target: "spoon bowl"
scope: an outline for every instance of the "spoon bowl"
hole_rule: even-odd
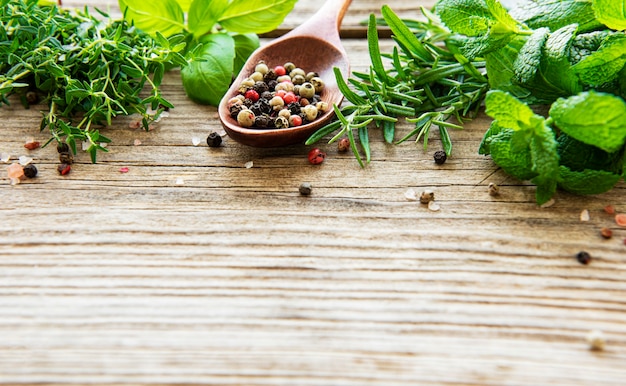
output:
[[[334,0],[327,0],[320,10],[309,20],[290,32],[253,52],[244,65],[241,71],[221,101],[218,107],[218,115],[227,134],[237,142],[253,147],[280,147],[304,142],[312,134],[331,120],[334,115],[332,107],[314,121],[300,126],[278,129],[258,129],[241,127],[235,119],[231,118],[227,102],[238,93],[239,84],[253,72],[257,63],[262,60],[271,68],[288,62],[292,62],[307,72],[316,72],[326,85],[320,96],[322,101],[326,102],[329,106],[342,104],[343,96],[337,85],[333,70],[336,66],[346,78],[349,73],[349,62],[346,52],[341,43],[339,32],[341,22],[351,0],[338,1]]]

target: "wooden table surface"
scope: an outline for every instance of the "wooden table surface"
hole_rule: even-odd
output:
[[[478,144],[490,121],[482,115],[452,134],[453,154],[443,166],[434,165],[431,154],[441,146],[434,136],[426,153],[419,144],[386,145],[378,133],[372,135],[372,163],[362,170],[352,155],[338,153],[335,145],[319,144],[329,155],[324,163],[315,167],[307,162],[308,147],[300,145],[277,149],[255,149],[227,139],[221,149],[207,148],[203,138],[220,127],[215,108],[193,104],[184,95],[178,70],[167,73],[163,90],[176,107],[151,133],[128,128],[131,118],[118,118],[105,133],[114,141],[96,165],[82,152],[69,176],[57,174],[58,155],[52,146],[30,152],[22,146],[31,138],[45,142],[48,136],[39,132],[39,109],[24,110],[18,102],[0,109],[0,152],[11,154],[14,163],[21,154],[33,157],[40,176],[11,187],[4,163],[0,180],[0,383],[135,383],[250,385],[626,385],[626,229],[619,228],[603,208],[609,204],[626,213],[625,183],[602,195],[581,198],[559,191],[552,206],[542,209],[535,204],[533,185],[507,177],[489,158],[477,154]],[[379,13],[382,1],[354,0],[343,25],[353,35],[370,12]],[[369,63],[365,39],[344,38],[354,71],[366,69]],[[441,209],[435,212],[404,196],[408,190],[432,189]],[[320,2],[301,0],[285,28],[298,24],[319,7]],[[606,350],[591,351],[585,337],[594,329],[604,333]],[[417,18],[418,2],[388,1],[403,16]],[[579,264],[574,256],[583,249],[593,256],[590,265]],[[311,182],[314,191],[308,198],[297,193],[301,182]],[[119,12],[115,1],[95,0],[88,3]],[[607,241],[598,234],[602,227],[611,227],[615,236]],[[486,189],[490,182],[500,185],[500,196],[490,196]],[[590,221],[581,221],[581,211],[589,210]],[[382,41],[383,50],[392,46],[391,40]],[[192,143],[194,136],[204,141],[196,147]],[[86,3],[63,1],[67,7]]]

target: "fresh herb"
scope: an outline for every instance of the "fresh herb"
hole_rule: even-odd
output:
[[[497,0],[440,0],[435,8],[443,23],[455,33],[451,40],[469,59],[485,59],[491,92],[486,99],[486,112],[495,119],[482,140],[479,153],[491,155],[492,159],[509,174],[521,180],[530,180],[537,185],[536,199],[539,204],[548,202],[558,187],[577,194],[596,194],[609,190],[624,177],[626,144],[626,36],[622,30],[626,28],[626,17],[623,12],[624,1],[616,0],[528,2],[508,13]],[[547,118],[534,114],[528,104],[551,104]]]
[[[156,41],[149,36],[142,33],[124,21],[103,20],[89,14],[87,8],[82,12],[71,13],[54,5],[40,6],[36,0],[0,0],[0,103],[8,104],[10,95],[19,94],[26,105],[32,98],[33,90],[42,96],[41,102],[49,105],[49,111],[43,115],[40,128],[49,130],[52,136],[51,141],[66,142],[75,154],[77,150],[77,141],[85,143],[85,148],[95,163],[98,150],[108,151],[102,144],[111,140],[101,134],[97,127],[105,123],[110,125],[114,116],[140,113],[145,129],[161,113],[161,106],[173,107],[161,94],[159,88],[166,66],[185,64],[185,59],[178,53],[185,45],[180,35],[167,39],[159,34]],[[109,18],[106,14],[98,11],[102,17]],[[154,112],[148,111],[149,106]]]
[[[184,89],[188,96],[197,103],[207,104],[217,106],[228,89],[234,76],[240,71],[249,55],[260,45],[257,34],[265,33],[273,30],[279,26],[295,4],[297,0],[192,0],[154,0],[149,2],[142,0],[119,0],[119,5],[126,19],[133,22],[136,27],[154,36],[161,34],[167,37],[176,34],[185,34],[187,46],[185,55],[188,63],[182,67],[181,74]]]
[[[350,140],[352,150],[361,166],[370,161],[369,130],[373,121],[375,127],[382,130],[384,139],[387,143],[401,143],[414,137],[416,142],[423,140],[423,147],[427,148],[431,127],[436,126],[446,155],[450,155],[453,146],[447,129],[461,129],[460,125],[448,121],[453,116],[460,122],[478,108],[488,89],[483,60],[471,61],[461,54],[456,46],[448,45],[451,35],[449,31],[437,21],[436,16],[422,8],[427,21],[402,20],[387,6],[382,6],[383,20],[378,20],[371,14],[368,25],[368,46],[371,64],[368,72],[354,72],[352,77],[346,82],[339,70],[335,69],[335,74],[340,90],[350,104],[341,108],[334,106],[338,120],[320,129],[307,140],[307,144],[315,143],[330,133],[338,131],[328,142],[334,142],[345,136]],[[396,44],[391,53],[380,53],[377,24],[385,24],[389,26]],[[402,117],[415,124],[415,129],[400,139],[396,139],[396,122]],[[386,59],[389,63],[386,67],[382,59]],[[364,163],[361,154],[361,150],[365,156]]]

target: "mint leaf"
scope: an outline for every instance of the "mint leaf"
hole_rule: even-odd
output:
[[[557,144],[552,130],[542,121],[540,127],[536,129],[533,137],[530,143],[531,155],[533,166],[533,171],[539,174],[530,181],[537,185],[536,196],[536,202],[540,205],[550,200],[556,191],[559,172],[559,157],[557,151]]]
[[[229,87],[233,76],[233,59],[235,56],[235,46],[234,39],[226,33],[217,33],[205,36],[200,44],[192,53],[189,63],[181,69],[181,75],[183,86],[188,96],[197,103],[207,104],[217,106]]]
[[[504,91],[492,90],[486,96],[486,111],[500,127],[513,131],[508,138],[508,155],[503,152],[501,163],[505,164],[511,160],[517,160],[514,165],[519,166],[521,157],[530,157],[531,170],[521,169],[525,177],[529,177],[532,173],[536,174],[531,181],[537,185],[536,196],[536,201],[540,204],[547,202],[552,196],[556,190],[558,174],[559,158],[557,151],[557,144],[552,130],[547,126],[544,118],[535,114],[530,107]],[[501,132],[489,141],[488,145],[493,158],[494,150],[498,150],[496,138],[505,134]]]
[[[622,176],[609,171],[588,169],[581,171],[573,171],[565,166],[560,166],[559,170],[560,176],[558,185],[562,189],[575,194],[584,195],[600,194],[610,190],[621,180]]]
[[[623,34],[612,34],[605,39],[598,50],[584,58],[573,67],[573,69],[584,83],[593,86],[600,86],[616,79],[626,64],[626,36]]]
[[[520,50],[514,64],[515,81],[522,84],[529,82],[534,79],[540,65],[544,46],[549,35],[549,28],[541,28],[534,31]]]
[[[534,103],[538,99],[531,95],[530,90],[513,83],[514,74],[513,67],[519,51],[525,42],[524,36],[515,36],[508,44],[501,48],[485,55],[489,85],[492,90],[501,90],[507,92],[516,98],[527,103]]]
[[[200,36],[209,32],[217,22],[228,6],[228,0],[193,0],[190,6],[188,14],[188,29],[196,36]]]
[[[579,27],[579,31],[590,31],[602,27],[602,24],[596,19],[592,5],[590,0],[548,0],[546,1],[525,1],[520,3],[521,5],[511,10],[510,13],[512,17],[521,22],[534,29],[546,27],[553,31],[571,24],[577,24]]]
[[[601,22],[610,28],[616,30],[626,30],[626,0],[593,0],[592,4],[594,9],[596,18]]]
[[[262,1],[254,0],[233,0],[229,4],[227,9],[218,20],[221,25],[229,31],[243,34],[250,33],[255,33],[259,34],[268,32],[277,28],[282,22],[286,15],[290,13],[294,6],[297,0],[266,0]]]
[[[126,20],[132,21],[137,28],[155,37],[157,31],[167,37],[182,32],[184,28],[184,14],[179,4],[174,0],[155,0],[148,2],[141,0],[118,0],[120,8]]]
[[[626,102],[620,98],[610,94],[591,91],[581,93],[566,99],[558,99],[552,106],[549,113],[555,124],[561,131],[582,142],[595,146],[608,152],[615,152],[622,148],[626,139]]]
[[[482,154],[489,154],[494,162],[506,173],[520,180],[529,180],[538,175],[533,169],[531,153],[527,145],[525,149],[519,150],[513,150],[512,145],[512,139],[515,133],[512,129],[502,129],[496,122],[493,122],[490,129],[483,139],[483,143],[481,143]]]
[[[468,36],[476,36],[486,34],[491,26],[497,22],[484,0],[469,1],[465,0],[439,0],[435,7],[435,11],[439,16],[441,20],[451,31]]]
[[[543,121],[543,117],[537,115],[526,105],[507,93],[499,90],[493,90],[488,92],[485,100],[486,106],[486,113],[497,121],[501,127],[511,129],[515,131],[522,131],[529,130],[533,132],[539,128]]]
[[[491,26],[490,30],[496,33],[503,33],[512,32],[516,33],[520,32],[520,23],[512,17],[499,1],[500,0],[486,0],[486,4],[492,16],[498,22]]]
[[[607,152],[597,147],[579,141],[564,133],[561,133],[557,140],[558,145],[557,150],[560,157],[560,165],[568,167],[571,171],[584,171],[585,169],[609,171],[615,174],[622,174],[624,157],[624,148],[612,153]]]

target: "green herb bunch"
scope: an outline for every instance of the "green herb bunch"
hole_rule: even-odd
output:
[[[440,0],[435,8],[443,23],[456,34],[450,40],[468,59],[485,59],[491,91],[486,99],[486,112],[495,119],[482,140],[479,153],[491,155],[492,159],[509,174],[521,180],[530,180],[537,185],[536,198],[538,203],[546,203],[553,195],[558,187],[577,194],[595,194],[608,191],[624,177],[626,144],[626,18],[622,12],[626,3],[622,0],[565,0],[557,2],[528,2],[508,12],[497,0]],[[534,113],[529,104],[550,104],[548,117],[543,117]]]
[[[369,130],[374,128],[382,130],[384,140],[389,143],[400,143],[414,137],[416,142],[423,138],[423,147],[427,148],[431,127],[437,126],[444,151],[450,156],[452,145],[448,131],[449,128],[460,129],[460,125],[448,121],[454,116],[460,124],[479,107],[488,89],[484,60],[469,60],[461,54],[456,45],[448,44],[452,35],[438,20],[436,16],[422,8],[427,21],[402,20],[387,6],[382,6],[383,20],[378,20],[371,14],[368,25],[368,46],[371,63],[368,73],[354,72],[347,82],[339,70],[334,71],[340,90],[350,104],[341,108],[334,106],[338,120],[321,128],[305,142],[311,144],[336,131],[329,143],[334,142],[345,135],[349,138],[352,150],[361,166],[370,161]],[[391,53],[380,53],[377,29],[379,23],[389,26],[396,44]],[[395,131],[399,117],[405,117],[407,121],[415,123],[415,129],[397,141]],[[365,156],[364,163],[361,154],[361,150]]]
[[[182,67],[181,74],[184,89],[187,95],[195,102],[217,106],[229,87],[235,75],[239,73],[249,55],[260,45],[258,34],[269,32],[278,27],[293,8],[297,0],[151,0],[119,0],[119,5],[126,19],[145,32],[155,36],[160,33],[166,36],[184,34],[187,45],[185,55],[188,63]]]
[[[0,104],[8,104],[10,94],[19,94],[25,102],[27,93],[36,93],[49,107],[49,111],[43,114],[40,130],[49,129],[52,135],[51,141],[66,142],[76,154],[77,141],[88,142],[87,151],[95,163],[98,150],[107,151],[102,145],[111,141],[99,132],[98,127],[103,124],[110,125],[113,117],[120,115],[140,114],[145,128],[160,114],[162,106],[173,107],[161,94],[159,88],[166,66],[184,64],[185,60],[179,53],[185,46],[181,36],[174,36],[168,39],[158,35],[158,42],[124,21],[111,21],[106,14],[100,13],[100,18],[90,15],[86,9],[82,12],[70,12],[53,5],[38,5],[37,0],[0,0]]]

